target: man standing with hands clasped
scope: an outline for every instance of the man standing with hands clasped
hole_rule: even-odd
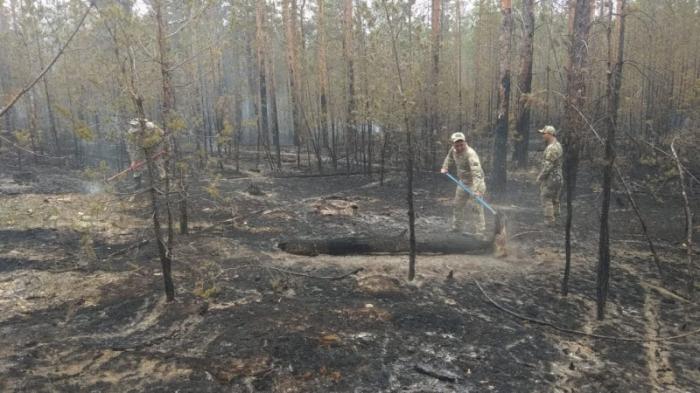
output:
[[[482,197],[486,191],[486,187],[484,179],[484,173],[477,153],[470,147],[466,143],[464,133],[457,132],[452,134],[450,138],[452,145],[444,161],[441,169],[441,173],[447,173],[451,165],[456,166],[457,177],[478,196]],[[457,186],[454,199],[453,218],[451,231],[456,232],[463,232],[465,221],[465,209],[469,208],[472,218],[470,221],[474,234],[483,238],[485,231],[485,221],[483,208],[477,201],[461,188]]]

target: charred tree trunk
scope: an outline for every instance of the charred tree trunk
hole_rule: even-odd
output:
[[[252,50],[253,41],[256,39],[248,34],[246,42],[246,63],[245,72],[247,77],[249,97],[252,97],[253,114],[256,121],[255,131],[258,136],[259,134],[259,124],[261,115],[260,112],[260,106],[258,97],[259,93],[259,87],[256,82],[256,62]],[[259,143],[256,143],[256,148],[255,167],[259,167]],[[259,142],[259,139],[256,135],[256,141]]]
[[[391,134],[387,130],[383,130],[383,141],[380,154],[380,185],[383,186],[384,182],[386,157],[388,150]]]
[[[278,171],[282,170],[279,124],[277,102],[277,89],[275,71],[274,57],[271,52],[268,58],[268,73],[270,80],[269,88],[270,102],[270,106],[272,121],[272,136],[275,149],[275,163]]]
[[[692,301],[694,298],[695,284],[695,269],[693,261],[693,230],[693,216],[690,205],[686,183],[685,172],[675,147],[675,137],[671,144],[671,149],[679,174],[679,180],[681,188],[681,192],[684,203],[684,210],[686,221],[686,245],[687,267],[687,290],[688,298]]]
[[[158,197],[158,192],[156,188],[156,174],[157,170],[151,152],[145,149],[146,165],[149,183],[149,193],[151,202],[153,227],[157,248],[161,263],[163,273],[164,287],[167,301],[173,301],[175,297],[174,284],[173,284],[171,268],[172,263],[170,245],[165,242],[162,235],[162,230],[160,220],[160,211]],[[127,85],[131,99],[135,107],[137,115],[140,120],[139,125],[143,134],[146,134],[146,124],[143,97],[138,93],[137,73],[135,67],[135,62],[132,53],[132,48],[127,48],[127,57],[124,62],[116,50],[117,62],[122,65],[121,70],[124,79],[122,82]],[[130,73],[126,71],[125,63],[130,64]],[[114,37],[115,45],[119,44],[115,35]]]
[[[179,167],[178,193],[180,198],[180,234],[188,234],[188,218],[187,199],[185,181],[185,170],[182,165],[178,165],[178,152],[176,140],[172,134],[171,124],[174,119],[175,99],[172,84],[172,77],[170,68],[169,49],[167,38],[167,22],[161,0],[157,0],[153,3],[157,24],[157,36],[159,52],[159,59],[162,82],[162,118],[164,134],[164,139],[163,143],[166,149],[165,166],[166,170],[165,183],[166,193],[165,197],[168,219],[168,240],[170,252],[172,250],[173,234],[172,213],[170,203],[170,173],[174,173],[174,168]],[[173,151],[169,151],[172,146]]]
[[[298,255],[315,256],[320,254],[333,255],[357,255],[379,253],[401,254],[410,253],[411,249],[410,240],[401,235],[392,237],[388,236],[375,235],[371,236],[360,236],[325,239],[291,239],[280,243],[279,248],[286,252]],[[422,240],[414,243],[415,253],[430,254],[487,254],[493,252],[493,241],[477,239],[457,234],[445,233],[422,236]]]
[[[415,277],[416,249],[415,222],[415,215],[413,195],[413,181],[414,155],[412,137],[413,132],[409,115],[408,100],[405,94],[405,91],[397,46],[397,38],[387,5],[385,0],[383,0],[383,5],[386,15],[390,31],[393,56],[397,74],[398,82],[398,87],[403,113],[403,117],[406,134],[407,150],[408,150],[406,163],[407,167],[407,197],[408,213],[409,235],[408,249],[409,253],[409,265],[408,280],[412,281]],[[409,15],[411,13],[409,7]]]
[[[243,112],[242,110],[243,100],[241,91],[244,87],[244,82],[238,82],[239,84],[234,94],[234,107],[233,111],[234,115],[234,134],[233,138],[235,167],[236,173],[240,173],[240,148],[243,132]],[[237,60],[236,66],[237,66],[239,75],[244,75],[245,71],[241,70],[241,62]]]
[[[605,165],[603,171],[603,191],[600,221],[599,254],[597,273],[597,318],[600,320],[604,319],[609,283],[610,253],[609,248],[609,234],[608,219],[615,155],[615,138],[617,126],[620,90],[622,79],[622,70],[624,59],[625,7],[626,0],[619,0],[617,13],[618,27],[618,38],[616,60],[613,59],[613,41],[612,37],[613,25],[613,1],[609,0],[609,15],[607,31],[608,53],[607,113],[606,120],[607,136],[605,142]]]
[[[45,97],[50,129],[54,144],[53,152],[55,156],[60,157],[62,153],[59,139],[57,126],[52,103],[49,86],[48,77],[45,75],[42,79]],[[37,57],[39,61],[40,69],[44,70],[44,64],[42,51],[41,40],[37,32],[36,42],[37,40]]]
[[[266,52],[265,44],[266,40],[265,23],[265,0],[257,0],[256,5],[256,66],[258,74],[258,93],[257,97],[259,104],[259,108],[260,112],[258,118],[258,146],[262,146],[266,153],[268,152],[269,140],[269,123],[268,116],[267,93],[266,64]]]
[[[581,133],[585,126],[584,121],[579,112],[583,110],[586,99],[586,93],[585,76],[588,56],[587,47],[590,25],[590,9],[592,5],[590,0],[576,0],[572,3],[570,31],[569,64],[567,72],[567,92],[563,132],[564,162],[563,166],[566,198],[565,251],[566,256],[564,276],[562,284],[562,294],[566,296],[568,292],[568,281],[570,273],[571,255],[571,231],[573,216],[573,203],[575,196],[576,181],[581,147]]]
[[[28,106],[29,128],[31,147],[33,152],[37,152],[40,147],[37,144],[37,135],[36,135],[38,128],[38,118],[37,114],[36,101],[33,93],[31,91],[28,95]],[[39,162],[38,161],[38,155],[34,154],[33,157],[35,163]]]
[[[346,67],[346,82],[347,86],[346,101],[345,132],[345,147],[346,169],[347,173],[351,173],[350,158],[351,154],[352,136],[355,131],[355,111],[354,76],[353,53],[353,26],[352,19],[353,7],[352,0],[344,0],[343,17],[343,54]]]
[[[329,153],[329,155],[333,155],[329,144],[328,129],[328,72],[326,54],[325,12],[325,0],[318,0],[318,34],[319,38],[318,51],[319,83],[320,97],[319,96],[321,113],[320,124],[322,136],[323,146]]]
[[[160,220],[159,205],[155,183],[157,169],[148,151],[145,156],[147,160],[147,170],[149,178],[149,193],[153,211],[152,218],[155,236],[162,267],[164,286],[167,301],[173,301],[175,297],[174,287],[171,268],[172,264],[171,255],[171,242],[165,243],[162,233]],[[140,125],[142,132],[145,132],[144,110],[141,103],[141,107],[138,111],[142,113],[141,118]]]
[[[437,156],[435,143],[441,129],[440,118],[439,113],[440,109],[439,98],[439,92],[440,70],[439,63],[441,40],[441,0],[432,0],[431,21],[431,39],[432,43],[431,52],[431,82],[431,111],[429,143],[430,154],[426,154],[428,158],[427,167],[432,168],[435,164],[436,156]]]
[[[528,151],[530,127],[530,111],[529,96],[531,92],[532,80],[533,58],[533,49],[535,22],[534,15],[534,0],[523,0],[523,39],[521,44],[520,57],[521,62],[518,79],[518,112],[516,124],[516,129],[517,135],[515,143],[515,148],[513,156],[513,160],[517,168],[526,168],[528,165]]]
[[[473,87],[473,98],[472,96],[473,104],[472,127],[474,130],[479,125],[480,117],[479,94],[481,90],[480,80],[481,68],[481,59],[480,48],[482,44],[481,35],[478,31],[475,31],[473,38],[476,55],[474,56]],[[477,19],[481,24],[484,17],[485,11],[485,0],[479,0],[479,3],[477,7]]]
[[[292,114],[293,132],[294,144],[296,148],[297,160],[297,167],[301,167],[301,150],[302,140],[301,135],[300,100],[300,86],[297,47],[296,30],[296,0],[282,0],[283,15],[287,45],[287,53],[290,90],[289,89],[290,103]]]
[[[163,144],[166,148],[165,161],[165,200],[167,220],[167,248],[169,257],[172,258],[172,251],[174,236],[172,212],[170,204],[170,165],[173,159],[170,155],[169,147],[170,143],[168,141],[171,137],[171,131],[169,124],[171,121],[172,111],[174,104],[174,97],[170,78],[168,50],[166,39],[166,22],[163,13],[163,6],[160,0],[155,0],[153,4],[156,20],[157,36],[157,40],[159,52],[159,60],[162,79],[162,110],[161,115],[164,134],[163,139]],[[144,122],[145,117],[142,117],[140,122]],[[147,155],[152,154],[147,151]]]
[[[458,125],[457,130],[463,133],[465,121],[465,114],[466,112],[463,101],[462,71],[462,38],[463,40],[462,31],[462,20],[461,9],[462,5],[461,0],[455,0],[456,21],[457,27],[456,31],[457,53],[457,75],[458,97],[458,110],[457,121]],[[442,132],[441,130],[439,136]]]
[[[78,130],[78,125],[75,116],[73,112],[74,107],[73,100],[70,87],[66,88],[66,94],[68,99],[68,103],[67,114],[70,118],[71,123],[72,131],[71,135],[73,140],[73,148],[74,162],[73,164],[75,168],[79,168],[81,160],[80,159],[80,144],[77,132]]]
[[[369,59],[369,51],[365,25],[360,22],[358,27],[362,51],[363,72],[364,108],[364,119],[362,144],[363,160],[363,166],[367,175],[371,177],[373,170],[373,135],[372,91],[370,81],[371,65]]]
[[[497,121],[495,129],[494,146],[493,171],[493,192],[497,195],[503,196],[506,190],[507,176],[507,143],[509,120],[510,88],[511,82],[510,57],[511,55],[513,23],[511,0],[501,0],[501,7],[502,21],[499,38],[499,67],[500,71],[497,106],[498,106]]]

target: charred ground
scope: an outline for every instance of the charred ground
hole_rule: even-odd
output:
[[[693,391],[700,389],[699,336],[691,336],[670,341],[626,342],[569,334],[510,316],[487,301],[476,282],[499,304],[527,317],[549,321],[559,327],[601,335],[648,339],[691,332],[700,325],[697,303],[684,300],[685,274],[681,201],[670,195],[636,194],[658,245],[664,275],[659,279],[632,212],[623,200],[613,209],[613,265],[608,320],[595,322],[595,270],[598,202],[595,188],[584,177],[576,210],[575,253],[570,296],[558,294],[563,264],[563,231],[543,226],[532,173],[517,173],[512,181],[510,197],[498,205],[509,217],[510,255],[502,260],[486,256],[420,255],[416,282],[406,282],[407,257],[399,255],[301,257],[282,253],[276,246],[289,237],[346,236],[356,234],[401,234],[405,227],[405,189],[400,173],[390,174],[381,186],[376,176],[282,177],[263,176],[256,172],[225,173],[191,188],[192,234],[178,237],[173,267],[178,301],[164,303],[158,262],[148,227],[149,212],[143,200],[100,190],[79,174],[44,167],[18,179],[16,170],[2,171],[2,229],[0,233],[0,332],[0,385],[3,391],[187,391],[358,392],[431,391],[556,392]],[[417,234],[441,231],[446,224],[453,187],[437,174],[420,174],[416,184]],[[362,267],[359,273],[336,280],[330,279]]]

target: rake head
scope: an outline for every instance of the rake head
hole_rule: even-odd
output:
[[[495,213],[494,240],[494,253],[496,257],[503,257],[507,256],[507,237],[506,220],[505,216],[501,213]]]

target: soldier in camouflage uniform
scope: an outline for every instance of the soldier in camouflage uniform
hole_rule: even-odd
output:
[[[140,119],[136,118],[129,121],[130,127],[127,132],[126,141],[126,146],[132,166],[145,160],[147,156],[152,157],[159,154],[163,150],[164,131],[152,122],[144,119],[144,125],[142,128]],[[165,164],[163,154],[154,159],[158,172],[156,175],[161,179],[165,177]],[[133,176],[138,188],[141,185],[142,173],[148,169],[145,164],[139,168],[134,170]]]
[[[482,196],[486,191],[486,187],[484,179],[484,173],[477,153],[470,147],[466,143],[464,134],[458,132],[452,134],[451,138],[452,146],[447,155],[444,161],[441,169],[441,173],[447,173],[450,166],[455,165],[457,172],[457,177],[477,195]],[[455,191],[452,226],[452,232],[463,232],[465,221],[464,214],[467,207],[472,216],[476,216],[471,222],[474,233],[483,236],[485,231],[485,221],[483,208],[477,201],[461,188],[458,186]]]
[[[537,178],[537,180],[540,185],[540,195],[544,210],[545,222],[550,225],[554,225],[559,216],[560,206],[560,196],[562,185],[562,173],[563,151],[561,146],[556,137],[556,129],[552,126],[546,126],[537,132],[541,133],[547,145],[544,154],[542,168]]]

